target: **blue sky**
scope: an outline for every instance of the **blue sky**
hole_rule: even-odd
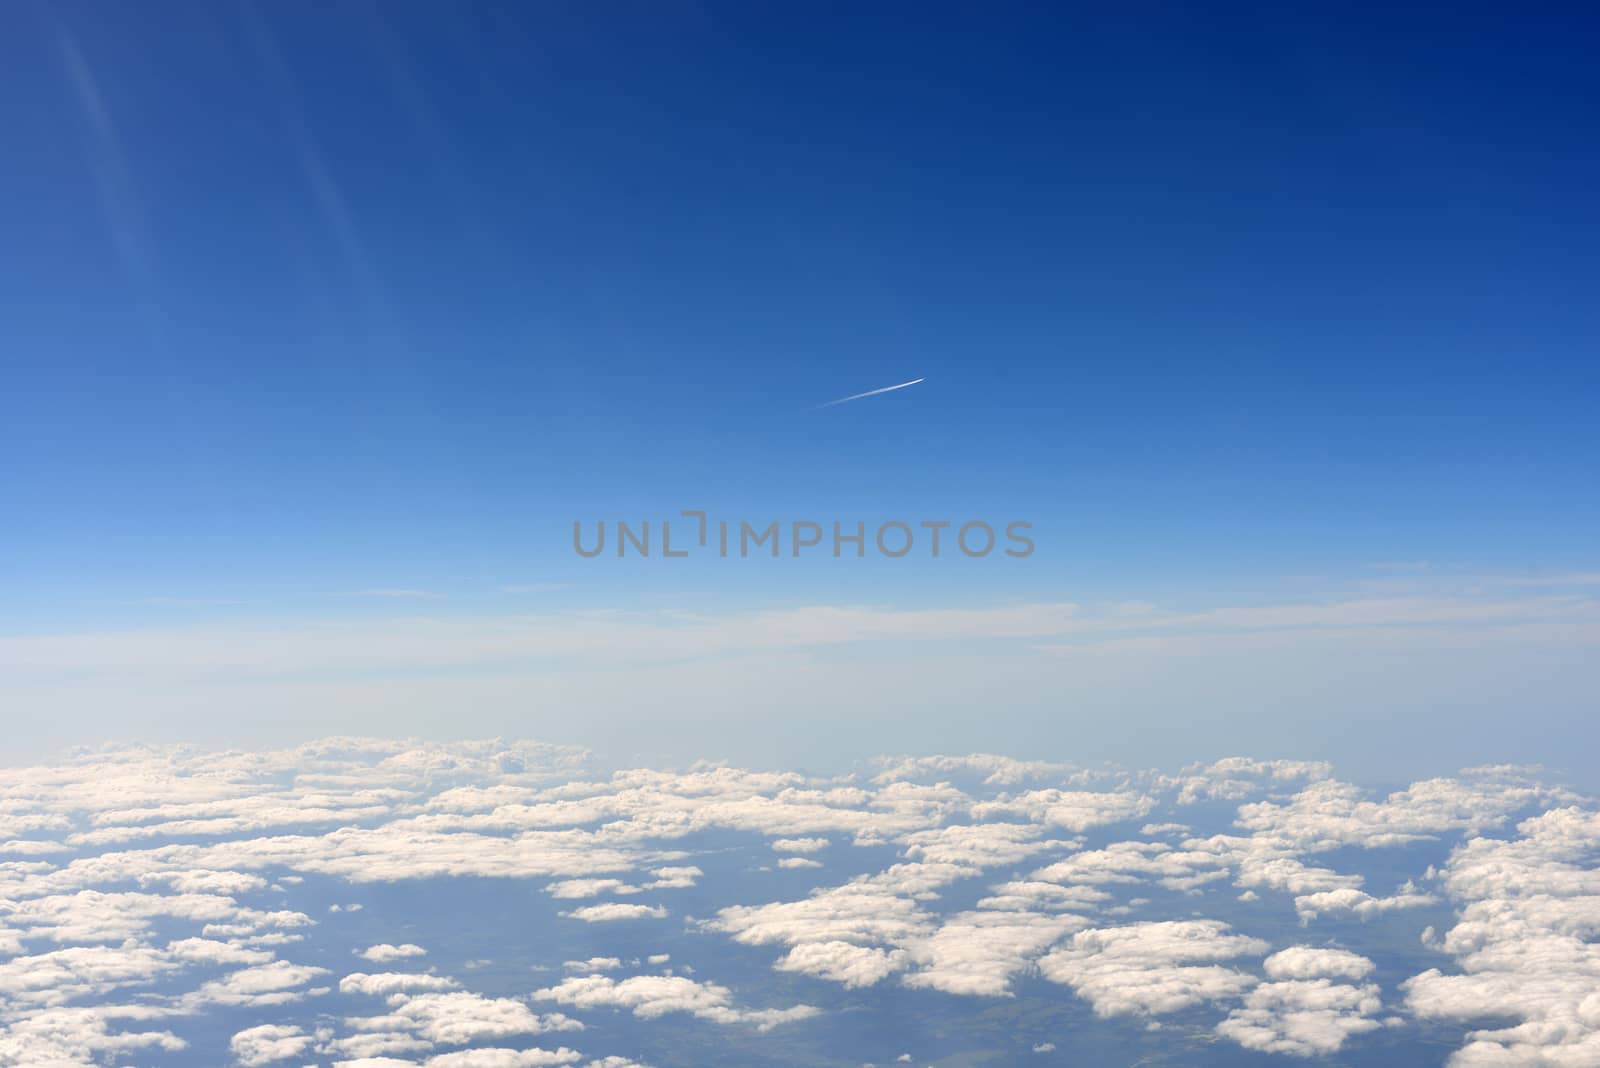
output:
[[[167,651],[218,627],[267,627],[289,637],[326,622],[414,620],[484,627],[529,613],[687,612],[728,620],[819,605],[981,612],[1016,604],[1138,605],[1197,612],[1401,597],[1500,606],[1520,635],[1478,635],[1470,653],[1442,639],[1370,687],[1433,717],[1532,688],[1573,739],[1591,692],[1594,588],[1597,344],[1593,13],[1445,9],[1217,12],[892,5],[755,11],[744,5],[24,4],[0,12],[0,121],[10,165],[1,170],[0,631],[8,639],[182,632]],[[661,518],[697,506],[734,519],[1029,519],[1040,547],[1027,561],[586,562],[570,552],[571,521]],[[1225,679],[1133,697],[1160,657],[1113,681],[1101,711],[1198,703],[1219,711],[1246,699]],[[88,708],[95,699],[52,676],[17,693],[44,722]],[[561,701],[634,702],[655,684],[614,676],[561,691]],[[133,728],[174,724],[158,686],[129,695]],[[686,717],[727,680],[716,674],[668,692]],[[821,411],[814,404],[921,375],[916,388]],[[1045,717],[1061,680],[1047,677],[1017,702]],[[1334,680],[1345,655],[1315,641],[1300,650]],[[1579,603],[1530,608],[1521,582]],[[293,661],[287,674],[373,670]],[[983,644],[981,616],[947,641]],[[1259,707],[1303,704],[1292,686]],[[5,663],[38,666],[24,644]]]

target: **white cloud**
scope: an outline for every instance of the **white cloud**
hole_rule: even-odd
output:
[[[1196,611],[1153,610],[1129,613],[1119,604],[1089,607],[1062,602],[939,609],[898,609],[849,605],[821,605],[689,618],[677,611],[620,613],[560,612],[484,616],[309,620],[17,636],[0,639],[0,675],[24,679],[69,669],[102,678],[143,680],[347,672],[440,671],[553,656],[598,665],[653,663],[791,651],[856,642],[941,642],[1010,639],[1065,657],[1089,656],[1139,643],[1191,644],[1313,632],[1446,632],[1537,624],[1586,636],[1600,614],[1586,588],[1574,581],[1569,589],[1543,595],[1509,595],[1493,589],[1470,594],[1369,597],[1353,594],[1329,602],[1225,607]],[[1061,768],[1044,762],[1012,761],[992,767],[998,784]],[[377,587],[345,595],[422,603],[435,599],[427,590]]]
[[[684,1012],[721,1024],[748,1024],[761,1031],[816,1015],[818,1010],[804,1004],[785,1009],[740,1009],[733,1006],[731,992],[725,987],[712,983],[701,983],[682,976],[637,976],[618,981],[606,976],[592,975],[585,977],[569,977],[556,986],[536,991],[533,998],[582,1009],[612,1007],[631,1010],[638,1017],[648,1019],[671,1013]]]
[[[385,997],[399,993],[434,992],[454,989],[460,984],[448,977],[428,974],[392,973],[353,973],[342,978],[338,986],[342,993]]]
[[[1345,950],[1304,946],[1294,946],[1275,953],[1265,959],[1263,969],[1268,977],[1274,979],[1312,979],[1323,978],[1359,981],[1371,974],[1376,966],[1368,958]]]
[[[959,914],[946,921],[928,937],[907,946],[908,957],[919,969],[902,977],[905,985],[940,990],[950,994],[985,996],[1009,996],[1011,977],[1029,966],[1034,959],[1066,933],[1087,926],[1087,921],[1069,914],[1040,915],[1022,912],[979,911]]]
[[[196,1008],[208,1004],[256,1007],[280,1005],[314,995],[318,991],[301,989],[314,979],[328,973],[327,969],[293,964],[287,961],[277,960],[270,963],[234,971],[220,979],[207,982],[185,1000]]]
[[[270,950],[251,948],[234,943],[202,938],[188,938],[174,941],[168,944],[166,952],[173,959],[214,965],[261,964],[269,962],[275,957]]]
[[[1600,996],[1594,984],[1600,970],[1600,873],[1592,864],[1600,849],[1600,813],[1566,806],[1523,821],[1515,838],[1474,838],[1455,848],[1440,879],[1449,896],[1462,906],[1459,923],[1444,936],[1442,949],[1456,956],[1461,975],[1429,969],[1402,983],[1408,1008],[1419,1017],[1466,1022],[1508,1018],[1522,1021],[1514,1025],[1474,1031],[1449,1063],[1455,1068],[1484,1065],[1579,1065],[1600,1062]]]
[[[1001,816],[1023,816],[1036,821],[1077,832],[1144,816],[1154,808],[1153,798],[1132,793],[1065,790],[1050,788],[1026,792],[1012,799],[973,805],[973,815],[985,819]]]
[[[514,1036],[580,1030],[581,1023],[559,1014],[541,1015],[532,1012],[523,1001],[512,998],[491,998],[463,990],[442,993],[394,994],[389,997],[388,1012],[380,1018],[386,1029],[405,1031],[434,1044],[461,1045],[498,1040]]]
[[[641,892],[640,888],[612,878],[595,878],[591,879],[571,879],[554,882],[546,886],[546,892],[557,899],[581,899],[595,897],[609,893],[623,895],[632,895]]]
[[[686,865],[662,867],[651,870],[651,874],[655,876],[654,880],[644,885],[644,889],[664,889],[693,887],[704,874],[700,868]]]
[[[771,848],[777,852],[800,853],[813,853],[822,851],[829,846],[829,839],[821,837],[797,838],[777,839],[771,842]]]
[[[579,1054],[565,1047],[555,1050],[529,1049],[516,1050],[503,1048],[482,1048],[437,1055],[429,1058],[424,1063],[424,1068],[538,1068],[542,1066],[570,1064],[582,1059]]]
[[[1217,1033],[1249,1049],[1302,1056],[1322,1055],[1337,1052],[1350,1037],[1378,1029],[1381,1025],[1373,1017],[1382,1007],[1376,984],[1354,985],[1320,978],[1263,983],[1247,995],[1242,1006],[1232,1011],[1216,1028]]]
[[[0,963],[0,998],[16,1003],[37,1006],[60,1006],[77,999],[102,996],[124,987],[145,985],[169,973],[179,971],[183,964],[148,946],[125,942],[117,946],[94,946],[72,947],[39,954],[17,956]]]
[[[244,1068],[255,1068],[303,1055],[313,1043],[315,1037],[304,1032],[298,1026],[264,1024],[235,1033],[230,1040],[229,1049]]]
[[[358,1061],[384,1058],[392,1059],[390,1055],[425,1053],[433,1049],[433,1043],[404,1031],[378,1030],[368,1030],[321,1042],[317,1048],[321,1053],[343,1059]],[[371,1021],[361,1018],[346,1021],[350,1025],[365,1026]]]
[[[356,954],[373,963],[385,963],[397,960],[424,956],[427,952],[423,947],[409,943],[394,945],[396,944],[381,943],[360,951]]]
[[[1253,976],[1211,963],[1265,951],[1269,946],[1260,939],[1230,933],[1228,925],[1215,920],[1161,921],[1082,931],[1040,960],[1040,970],[1046,979],[1068,985],[1089,1002],[1098,1016],[1172,1013],[1203,1002],[1233,999],[1258,982]]]
[[[614,970],[623,968],[623,961],[616,957],[593,957],[586,960],[569,960],[564,962],[563,967],[569,970],[575,971],[596,972]]]
[[[857,945],[847,941],[830,940],[799,943],[774,965],[777,970],[801,973],[843,984],[847,987],[871,986],[905,966],[907,956],[904,951]]]
[[[1418,891],[1408,882],[1394,896],[1376,897],[1351,887],[1346,887],[1295,897],[1295,909],[1303,921],[1311,921],[1327,913],[1348,912],[1364,920],[1391,910],[1426,906],[1437,903],[1439,899],[1434,895]]]
[[[686,921],[698,935],[763,948],[773,969],[860,989],[889,981],[957,997],[1006,997],[1032,971],[1073,988],[1101,1015],[1153,1015],[1212,1004],[1217,1035],[1253,1048],[1297,1056],[1331,1052],[1384,1026],[1369,959],[1325,944],[1286,947],[1262,960],[1263,982],[1237,961],[1272,949],[1251,934],[1250,918],[1292,903],[1306,925],[1448,901],[1459,910],[1454,929],[1427,942],[1457,965],[1416,975],[1403,988],[1407,1012],[1475,1027],[1455,1063],[1588,1063],[1600,1041],[1593,985],[1600,891],[1593,867],[1600,831],[1591,802],[1540,784],[1527,768],[1491,767],[1376,797],[1338,780],[1319,762],[1226,760],[1168,775],[979,756],[900,759],[869,779],[750,771],[709,763],[679,772],[637,768],[596,776],[580,751],[521,743],[428,743],[333,739],[279,752],[226,752],[138,747],[85,751],[52,766],[0,769],[0,836],[14,844],[45,834],[66,849],[19,847],[0,859],[0,1064],[145,1062],[183,1042],[158,1021],[242,1008],[258,1016],[236,1036],[236,1060],[319,1058],[357,1064],[607,1063],[586,1051],[525,1049],[529,1035],[577,1030],[578,1020],[535,1012],[524,998],[482,996],[437,973],[357,972],[338,980],[341,995],[366,999],[368,1016],[338,1017],[329,1008],[329,950],[382,966],[425,956],[419,944],[345,942],[369,917],[311,920],[352,885],[459,876],[536,881],[560,901],[698,887],[712,918]],[[636,935],[666,927],[577,930],[563,929],[605,955],[565,963],[577,975],[537,993],[542,1001],[763,1028],[814,1014],[806,1005],[761,1009],[682,963],[666,975],[631,975],[645,955]],[[1361,849],[1459,842],[1438,879],[1370,887],[1360,872]],[[650,899],[585,903],[562,914],[584,922],[668,917],[666,908]],[[1184,824],[1134,822],[1200,801],[1195,826],[1224,802],[1239,802],[1235,826],[1205,838]],[[840,884],[814,890],[817,853],[839,837],[858,846],[829,857]],[[547,970],[561,962],[514,943],[495,965]],[[373,918],[413,931],[384,890],[374,889]],[[762,868],[756,904],[728,903],[748,885],[721,873]],[[1241,929],[1193,918],[1220,901]],[[742,864],[699,867],[693,860],[743,848]],[[1318,866],[1328,854],[1353,871]],[[1131,913],[1148,922],[1110,926]]]
[[[589,923],[621,921],[648,918],[658,919],[663,918],[668,914],[665,908],[658,906],[649,906],[637,904],[607,903],[589,906],[585,906],[561,913],[562,916]]]
[[[138,1051],[159,1050],[171,1053],[187,1049],[187,1043],[169,1031],[112,1031],[109,1024],[125,1018],[138,1019],[138,1011],[120,1006],[60,1007],[30,1012],[0,1028],[0,1064],[22,1068],[91,1068],[111,1056],[120,1058],[142,1056]]]

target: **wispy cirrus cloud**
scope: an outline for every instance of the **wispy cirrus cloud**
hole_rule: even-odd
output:
[[[0,638],[0,667],[86,671],[292,674],[298,672],[454,669],[556,659],[611,665],[802,650],[864,643],[1017,642],[1037,651],[1065,654],[1106,644],[1220,639],[1310,631],[1412,630],[1446,634],[1488,627],[1543,627],[1549,635],[1600,641],[1600,599],[1582,591],[1532,597],[1410,596],[1181,610],[1056,602],[914,610],[864,605],[820,605],[708,615],[674,611],[591,611],[447,618],[415,617],[89,632]],[[403,600],[439,597],[422,590],[384,589],[346,594]]]
[[[1445,766],[1481,762],[1497,751],[1519,760],[1593,745],[1592,720],[1580,715],[1600,681],[1600,596],[1584,583],[1529,588],[1431,579],[1415,588],[1229,603],[1159,604],[1128,597],[940,606],[817,604],[752,609],[682,605],[660,610],[445,612],[443,602],[399,597],[349,615],[38,633],[0,636],[0,707],[25,709],[12,744],[98,732],[284,741],[327,729],[437,731],[446,723],[478,733],[516,733],[533,717],[554,738],[586,744],[620,730],[660,753],[681,753],[685,735],[671,720],[716,723],[721,755],[757,761],[804,751],[806,761],[837,761],[895,744],[910,708],[936,745],[974,747],[996,729],[1050,733],[1117,760],[1179,759],[1210,746],[1325,746],[1325,756],[1406,770],[1395,731]],[[1503,717],[1509,707],[1521,709],[1516,731]],[[1407,707],[1439,710],[1429,716],[1399,715]],[[806,722],[838,724],[839,730],[807,730]],[[842,736],[864,748],[841,755]]]
[[[398,587],[377,587],[337,592],[334,596],[347,597],[389,599],[430,599],[442,597],[443,594],[421,589]]]

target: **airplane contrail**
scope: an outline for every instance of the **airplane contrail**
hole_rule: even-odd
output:
[[[828,402],[817,406],[816,410],[872,396],[899,390],[924,382],[926,378],[919,378],[907,382],[867,391]]]

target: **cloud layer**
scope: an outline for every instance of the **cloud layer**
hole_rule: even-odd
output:
[[[195,1063],[479,1066],[676,1063],[648,1037],[655,1027],[710,1028],[759,1044],[784,1031],[824,1036],[836,1016],[893,988],[963,1004],[1027,998],[1042,1011],[1182,1024],[1169,1041],[1189,1042],[1197,1027],[1241,1049],[1300,1059],[1405,1037],[1417,1020],[1460,1029],[1454,1064],[1591,1064],[1600,1050],[1598,815],[1591,801],[1516,767],[1484,768],[1371,796],[1318,762],[1229,759],[1168,774],[979,755],[885,759],[864,774],[824,777],[714,765],[595,773],[586,753],[558,746],[494,741],[453,745],[336,738],[287,750],[214,752],[173,746],[85,750],[59,763],[0,771],[0,1065],[93,1065],[110,1058]],[[402,902],[466,886],[502,886],[547,933],[473,958],[459,938],[505,918],[407,913]],[[1437,856],[1398,877],[1391,860],[1365,873],[1362,856]],[[214,1049],[208,1020],[249,1018]],[[1061,1047],[1072,1033],[1030,1036],[1024,1049]],[[1402,974],[1378,970],[1377,955],[1417,960]],[[615,1019],[633,1020],[632,1043],[616,1047]]]

